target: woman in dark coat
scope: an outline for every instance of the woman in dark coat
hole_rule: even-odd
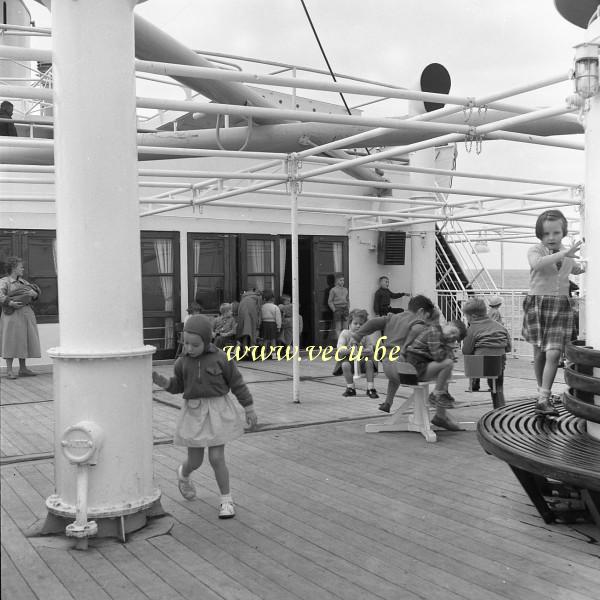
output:
[[[241,344],[245,346],[255,345],[257,341],[257,337],[260,323],[260,293],[255,290],[251,290],[243,293],[238,308],[237,331],[237,337]]]

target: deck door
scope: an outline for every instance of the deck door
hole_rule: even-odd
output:
[[[235,236],[228,234],[190,233],[188,237],[188,302],[197,301],[202,307],[203,313],[213,315],[219,313],[220,303],[238,300],[235,274],[236,270],[235,259]]]
[[[179,232],[171,232],[143,231],[141,237],[142,295],[144,343],[152,345],[156,347],[155,359],[162,359],[171,358],[175,355],[176,345],[175,325],[180,319],[180,287]]]
[[[313,334],[315,344],[332,345],[338,344],[332,321],[332,313],[327,304],[330,289],[335,285],[334,274],[339,272],[344,274],[346,288],[349,284],[348,275],[348,249],[347,238],[330,236],[314,236],[312,240],[313,258]]]
[[[239,250],[240,264],[240,292],[254,288],[259,291],[269,290],[274,293],[277,301],[280,294],[280,241],[278,235],[242,234],[240,238]]]

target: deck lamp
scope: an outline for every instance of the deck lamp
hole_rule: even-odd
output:
[[[490,249],[486,240],[480,239],[475,243],[474,248],[474,249],[478,254],[485,253],[489,253]]]
[[[599,51],[597,44],[589,43],[583,43],[575,46],[575,67],[573,77],[575,81],[575,91],[583,101],[596,95],[599,89]]]

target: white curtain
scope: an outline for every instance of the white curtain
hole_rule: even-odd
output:
[[[201,247],[202,243],[201,240],[194,240],[193,244],[194,256],[194,273],[199,273],[201,251]],[[193,297],[195,301],[197,297],[198,287],[198,279],[196,276],[194,279],[194,286]]]
[[[160,239],[153,242],[156,257],[158,273],[173,273],[173,262],[172,241],[167,239]],[[166,276],[159,277],[161,289],[164,299],[164,310],[167,312],[173,312],[173,280],[172,275]],[[173,317],[165,317],[165,348],[168,349],[174,346],[174,321]]]
[[[55,274],[57,274],[57,241],[55,237],[52,241],[52,257],[54,266]]]
[[[342,242],[332,242],[333,257],[334,267],[334,271],[339,273],[343,273],[343,246]]]
[[[258,273],[273,272],[274,268],[273,261],[273,242],[264,240],[248,240],[246,246],[248,280],[254,280],[256,288],[261,291],[265,291],[265,286],[267,279],[269,282],[269,287],[271,287],[272,278],[254,274]]]
[[[282,295],[283,291],[285,273],[286,261],[286,239],[282,237],[279,241],[280,249],[279,257],[280,265],[280,285],[279,294]]]
[[[225,268],[224,263],[224,245],[223,240],[215,239],[195,239],[193,243],[193,262],[194,276],[193,299],[203,305],[204,309],[218,309],[219,305],[223,300],[224,284],[223,273]]]

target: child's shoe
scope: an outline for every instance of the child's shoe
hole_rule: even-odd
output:
[[[539,415],[550,416],[559,416],[559,412],[552,402],[550,398],[539,398],[536,403],[534,410],[535,413]]]
[[[389,403],[385,402],[382,402],[378,407],[379,410],[383,412],[389,413],[391,408],[391,406]]]
[[[179,465],[177,469],[178,486],[179,490],[183,497],[187,500],[193,500],[196,496],[196,490],[194,485],[189,478],[189,475],[187,478],[183,477],[182,472],[183,465]]]
[[[442,395],[454,405],[456,403],[456,399],[447,391],[445,391]]]
[[[356,396],[356,389],[347,387],[345,391],[343,392],[342,396],[345,397],[352,397]]]
[[[454,402],[452,398],[449,394],[445,393],[436,396],[432,391],[428,398],[430,405],[435,407],[446,408],[454,408]]]
[[[375,389],[373,388],[367,390],[367,396],[372,399],[378,399],[379,397],[379,396]]]
[[[219,519],[224,519],[233,518],[235,515],[235,507],[232,498],[222,498],[219,511]]]
[[[460,431],[461,429],[459,425],[455,422],[451,420],[448,416],[443,417],[439,415],[435,415],[431,420],[431,424],[438,427],[446,429],[450,431]]]

